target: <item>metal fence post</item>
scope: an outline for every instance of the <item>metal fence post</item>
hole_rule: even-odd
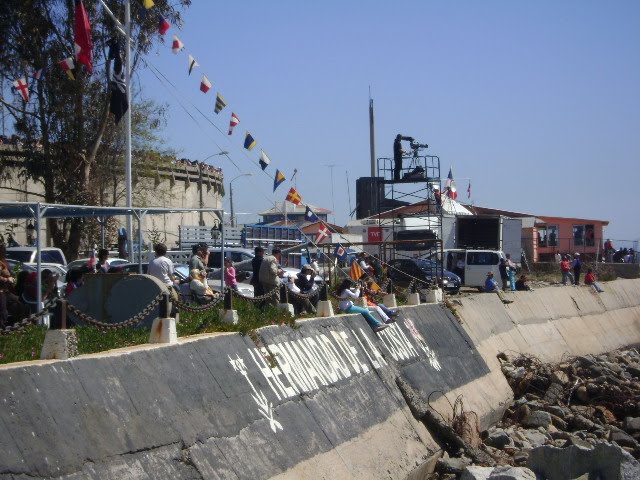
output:
[[[328,301],[328,286],[326,282],[322,284],[321,288],[320,286],[319,300],[322,301]]]
[[[161,301],[159,303],[159,318],[168,318],[169,316],[169,296],[167,293],[163,293]]]
[[[388,280],[387,289],[387,294],[392,294],[393,292],[393,283],[391,279]]]
[[[287,285],[281,284],[280,287],[280,303],[288,304],[289,303],[288,298],[288,290],[286,286]]]

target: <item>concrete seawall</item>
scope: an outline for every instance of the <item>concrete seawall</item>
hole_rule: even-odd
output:
[[[515,303],[504,305],[492,294],[461,298],[455,306],[460,321],[440,305],[403,308],[397,325],[375,335],[358,314],[302,321],[297,329],[274,326],[261,329],[256,339],[233,334],[206,335],[181,340],[180,345],[136,348],[62,361],[37,362],[0,368],[0,479],[46,478],[89,479],[409,478],[438,447],[422,424],[414,420],[394,381],[399,375],[446,416],[451,412],[449,403],[462,393],[466,410],[475,410],[485,426],[500,416],[512,395],[494,356],[508,350],[535,354],[544,360],[557,360],[565,354],[597,353],[640,341],[640,280],[621,280],[609,283],[600,295],[588,288],[558,287],[514,294]]]

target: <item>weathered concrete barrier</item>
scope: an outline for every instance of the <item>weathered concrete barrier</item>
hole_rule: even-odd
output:
[[[44,361],[0,367],[0,479],[29,478],[89,479],[344,478],[404,478],[410,476],[438,448],[424,426],[413,419],[394,381],[399,375],[445,416],[451,413],[449,403],[462,393],[466,409],[476,411],[485,425],[502,412],[511,392],[494,359],[497,352],[509,349],[537,354],[547,361],[568,354],[605,351],[640,340],[639,281],[617,281],[606,285],[606,292],[598,296],[586,288],[551,288],[514,294],[514,303],[504,306],[495,295],[486,294],[462,299],[457,307],[461,322],[439,304],[403,308],[397,324],[375,335],[359,314],[302,321],[297,329],[275,326],[260,329],[256,341],[236,334],[205,335],[181,340],[178,345],[141,347],[61,361]]]

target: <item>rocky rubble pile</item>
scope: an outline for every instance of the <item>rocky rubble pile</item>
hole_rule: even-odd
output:
[[[499,424],[481,433],[482,449],[492,457],[495,462],[483,467],[471,466],[471,460],[464,457],[444,458],[438,462],[439,479],[539,479],[563,480],[581,478],[624,479],[640,479],[640,397],[640,355],[636,349],[624,349],[600,355],[589,355],[567,359],[557,364],[544,364],[534,357],[522,356],[512,358],[505,354],[498,355],[503,372],[513,390],[515,400]],[[509,465],[515,467],[508,471],[494,465]]]

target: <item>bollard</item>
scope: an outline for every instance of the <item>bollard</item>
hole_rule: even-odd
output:
[[[397,304],[395,295],[393,292],[393,282],[389,279],[387,287],[387,292],[383,297],[383,304],[389,308],[397,308]]]
[[[224,310],[231,310],[233,309],[232,300],[232,291],[229,287],[225,290],[224,299]]]
[[[287,311],[293,317],[295,317],[295,311],[293,305],[289,303],[288,296],[288,289],[286,285],[282,284],[280,286],[280,301],[278,305],[278,309]]]
[[[319,301],[328,301],[328,285],[327,283],[323,283],[320,289],[319,297]]]
[[[239,321],[239,317],[237,311],[233,309],[232,300],[233,295],[230,287],[225,290],[224,303],[224,309],[222,318],[222,322],[232,324],[237,324]]]
[[[159,303],[159,318],[154,319],[150,333],[149,339],[149,343],[166,343],[171,344],[178,343],[175,318],[170,318],[170,297],[168,293],[163,293],[161,301]]]
[[[328,291],[328,284],[324,283],[320,288],[319,299],[318,303],[316,307],[318,317],[333,317],[334,315],[332,304],[328,299],[329,296]]]
[[[46,330],[45,339],[42,347],[40,359],[67,359],[78,355],[76,330],[72,329],[67,329],[67,321],[66,317],[67,311],[67,304],[66,300],[60,300],[54,309],[52,323],[51,321],[52,329]]]

